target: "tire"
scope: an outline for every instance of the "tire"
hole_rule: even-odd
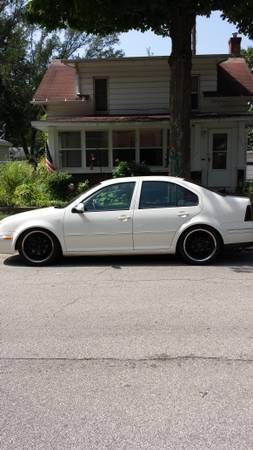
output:
[[[222,247],[222,243],[221,239],[219,235],[216,231],[211,228],[203,227],[199,226],[188,230],[181,235],[178,245],[178,251],[185,261],[192,264],[201,265],[208,264],[212,262],[216,259],[220,252]]]
[[[56,260],[59,256],[61,252],[60,244],[56,238],[53,234],[46,230],[40,229],[31,229],[22,234],[18,242],[17,248],[21,257],[30,265],[37,266],[41,266],[50,264]]]

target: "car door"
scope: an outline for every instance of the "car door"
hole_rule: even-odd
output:
[[[198,196],[190,190],[179,184],[165,181],[143,181],[141,187],[139,200],[139,204],[134,213],[133,228],[134,250],[140,251],[157,250],[168,250],[171,246],[174,237],[179,228],[187,221],[188,221],[201,210]]]
[[[83,213],[77,213],[71,208],[66,212],[64,222],[64,236],[66,249],[66,253],[77,254],[84,254],[88,252],[109,253],[127,252],[133,250],[132,226],[133,212],[131,205],[135,186],[135,182],[118,182],[100,188],[87,199],[83,200],[84,209]]]

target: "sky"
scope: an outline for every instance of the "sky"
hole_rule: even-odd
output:
[[[237,31],[235,26],[221,19],[219,12],[213,12],[210,18],[198,17],[197,20],[197,54],[224,54],[228,53],[228,42],[233,33]],[[170,39],[158,36],[151,32],[142,33],[134,31],[120,34],[120,48],[125,51],[125,56],[147,56],[147,48],[155,56],[165,55],[166,57],[170,52],[171,48]],[[242,48],[253,47],[253,41],[240,34],[242,38]]]

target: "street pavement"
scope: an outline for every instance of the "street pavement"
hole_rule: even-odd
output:
[[[240,252],[226,252],[214,265],[203,267],[186,265],[174,256],[106,257],[68,258],[51,267],[35,268],[25,266],[18,256],[0,255],[0,399],[0,449],[248,449],[253,447],[253,249]]]

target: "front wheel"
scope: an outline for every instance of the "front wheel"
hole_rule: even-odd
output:
[[[181,237],[178,244],[178,250],[183,259],[188,262],[192,264],[207,264],[213,262],[221,251],[221,239],[216,231],[211,229],[202,227],[198,227],[193,229],[187,230]]]
[[[55,237],[49,232],[45,230],[35,229],[27,231],[23,234],[19,240],[18,245],[18,250],[21,257],[30,265],[46,265],[51,263],[56,260],[60,253],[60,246]]]

